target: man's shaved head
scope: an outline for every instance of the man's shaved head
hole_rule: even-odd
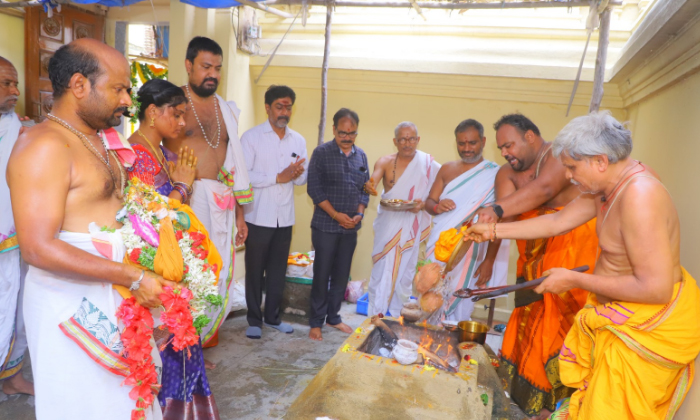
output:
[[[17,72],[13,64],[4,57],[0,56],[0,114],[11,112],[16,105],[19,98],[20,92],[18,86],[18,77]]]

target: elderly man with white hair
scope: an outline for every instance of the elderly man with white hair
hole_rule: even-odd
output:
[[[10,199],[10,194],[6,179],[6,170],[9,158],[23,125],[14,110],[20,94],[17,71],[10,61],[0,56],[0,379],[3,383],[2,389],[5,394],[34,394],[33,385],[22,376],[21,370],[27,345],[20,299],[23,279],[22,265]]]
[[[431,217],[424,209],[426,199],[441,165],[434,161],[432,156],[417,149],[420,139],[416,126],[411,122],[406,121],[398,124],[394,131],[394,144],[397,148],[397,152],[380,158],[375,164],[373,173],[365,188],[371,195],[377,195],[376,187],[381,180],[384,190],[380,198],[418,202],[416,206],[408,210],[394,210],[378,206],[378,214],[373,226],[375,235],[372,257],[374,263],[369,286],[369,299],[368,316],[386,312],[398,317],[402,307],[408,300],[412,292],[412,281],[418,259],[420,243],[427,239],[431,228]]]
[[[583,419],[671,419],[686,396],[694,375],[694,360],[700,351],[700,292],[695,281],[680,263],[680,222],[672,198],[656,174],[647,166],[630,158],[632,147],[631,133],[606,111],[575,118],[560,132],[553,144],[553,153],[565,167],[567,177],[584,193],[557,213],[514,223],[478,224],[469,229],[470,237],[478,241],[501,239],[530,239],[560,235],[597,217],[600,251],[593,274],[578,273],[564,268],[551,268],[545,273],[548,277],[535,291],[539,293],[563,293],[576,287],[590,292],[586,306],[578,312],[559,354],[561,382],[577,390],[552,418]]]

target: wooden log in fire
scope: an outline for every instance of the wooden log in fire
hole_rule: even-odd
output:
[[[384,338],[391,344],[392,348],[398,340],[398,336],[391,329],[382,319],[375,315],[371,319],[371,323],[377,327]]]
[[[428,359],[432,362],[450,372],[457,372],[458,370],[450,365],[436,354],[419,345],[418,352],[424,357],[426,364]]]

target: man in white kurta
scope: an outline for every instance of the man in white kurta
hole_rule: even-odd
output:
[[[433,215],[433,228],[428,241],[426,255],[429,262],[437,262],[444,266],[444,262],[437,261],[434,255],[435,245],[441,232],[454,228],[458,229],[472,218],[477,209],[495,201],[495,178],[500,166],[483,158],[482,153],[486,140],[483,134],[483,127],[477,120],[469,119],[460,123],[455,130],[457,150],[462,159],[443,165],[434,183],[426,204],[427,211]],[[456,290],[468,287],[473,288],[487,284],[491,287],[505,285],[508,267],[509,249],[509,242],[505,240],[500,242],[478,244],[474,243],[463,258],[445,278],[448,293],[442,311],[434,316],[456,321],[469,320],[475,304],[469,299],[457,299],[451,294]]]
[[[409,210],[395,210],[379,205],[373,226],[375,235],[372,256],[374,264],[369,285],[369,300],[368,315],[387,314],[398,317],[403,306],[412,294],[412,283],[420,250],[420,243],[427,239],[431,226],[431,216],[424,211],[424,204],[440,166],[430,155],[416,149],[420,140],[415,124],[408,122],[402,122],[396,127],[394,143],[398,149],[397,153],[380,158],[375,165],[374,172],[366,188],[372,193],[376,192],[374,186],[381,180],[385,189],[380,199],[385,200],[393,199],[418,202],[417,206]]]
[[[8,60],[0,57],[0,381],[3,381],[3,392],[7,394],[25,393],[33,394],[33,385],[25,380],[20,372],[27,347],[26,335],[22,315],[20,298],[22,285],[22,264],[16,234],[6,177],[7,162],[20,132],[21,123],[14,110],[19,95],[17,71]]]

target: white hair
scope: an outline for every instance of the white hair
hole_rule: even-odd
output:
[[[601,155],[606,155],[610,163],[614,163],[626,158],[631,154],[633,144],[630,130],[626,129],[623,124],[616,120],[609,111],[598,111],[588,115],[575,118],[566,125],[555,138],[552,148],[552,152],[555,157],[559,157],[561,153],[565,153],[575,160]]]
[[[395,135],[395,138],[398,138],[399,132],[402,128],[412,128],[414,131],[416,136],[418,136],[418,132],[417,128],[415,124],[409,121],[405,121],[400,123],[396,126],[396,127],[394,131]]]

